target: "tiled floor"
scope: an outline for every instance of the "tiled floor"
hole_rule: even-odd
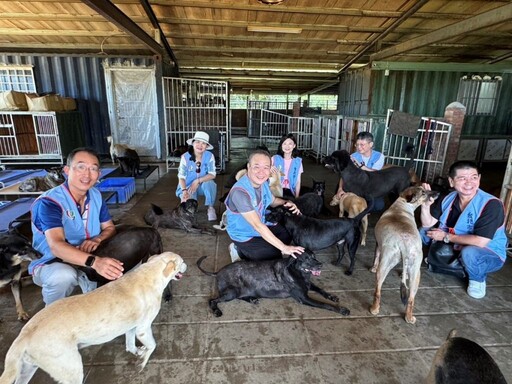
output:
[[[328,311],[303,306],[290,299],[262,300],[258,306],[239,300],[220,304],[224,314],[221,318],[214,318],[208,306],[208,299],[214,295],[214,278],[203,275],[194,264],[200,256],[207,255],[205,267],[217,270],[229,262],[228,245],[230,241],[225,232],[219,232],[216,236],[190,235],[174,230],[160,229],[165,249],[181,254],[189,266],[186,277],[173,286],[174,298],[171,303],[163,303],[160,313],[152,325],[158,345],[147,366],[141,373],[137,372],[131,355],[124,350],[124,336],[102,345],[85,348],[82,352],[87,383],[230,383],[234,384],[257,383],[421,383],[427,373],[436,350],[453,328],[458,329],[460,335],[480,343],[495,359],[509,381],[512,377],[512,266],[509,259],[503,269],[489,277],[487,297],[479,301],[467,296],[464,283],[453,277],[429,273],[424,267],[415,309],[416,325],[407,324],[403,319],[404,311],[399,292],[401,265],[392,271],[384,284],[380,316],[372,316],[368,310],[373,298],[374,276],[368,269],[372,264],[374,248],[373,227],[378,218],[374,213],[370,218],[370,228],[366,247],[360,247],[357,254],[356,270],[351,277],[343,275],[348,259],[341,268],[331,265],[336,256],[335,247],[316,253],[325,266],[321,276],[315,279],[317,284],[340,297],[340,303],[351,310],[350,316],[344,317]],[[146,194],[139,194],[125,206],[112,210],[117,221],[143,225],[143,215],[152,202],[167,209],[175,206],[176,171],[165,174]],[[7,350],[23,325],[16,320],[13,299],[9,289],[5,288],[0,296],[0,370]],[[312,177],[327,180],[328,192],[334,190],[335,176],[310,159],[305,159],[303,183],[309,185]],[[42,308],[40,289],[32,285],[23,289],[23,299],[29,312],[34,313]],[[245,140],[233,140],[237,146],[233,151],[227,174],[246,156],[246,147],[252,146]],[[53,381],[39,370],[32,382],[45,384]],[[203,206],[198,214],[200,225],[211,225],[206,220],[206,211]],[[218,182],[220,197],[226,175],[219,175]],[[53,345],[49,334],[48,349]]]

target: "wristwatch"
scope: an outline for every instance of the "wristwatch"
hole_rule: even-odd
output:
[[[443,239],[444,243],[450,243],[449,237],[449,233],[447,233],[444,237]]]
[[[85,262],[85,266],[90,267],[94,264],[95,260],[96,257],[92,255],[89,255]]]

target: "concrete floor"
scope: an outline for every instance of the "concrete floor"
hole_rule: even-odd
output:
[[[160,229],[165,249],[181,254],[189,266],[185,278],[173,285],[174,298],[171,303],[164,303],[153,325],[157,348],[143,372],[137,373],[131,355],[124,350],[124,337],[119,337],[108,343],[82,349],[86,383],[116,384],[141,383],[230,383],[235,384],[260,383],[421,383],[427,374],[434,354],[451,329],[456,328],[460,335],[478,342],[495,358],[506,378],[512,380],[512,266],[509,258],[503,269],[488,277],[487,296],[479,301],[467,296],[464,283],[453,277],[430,273],[423,266],[420,289],[416,297],[416,325],[409,325],[403,320],[404,308],[400,301],[400,266],[391,272],[384,284],[380,316],[372,316],[368,310],[373,298],[375,277],[368,269],[372,265],[375,246],[373,227],[378,217],[374,213],[370,218],[370,227],[366,246],[358,249],[355,273],[349,277],[343,273],[348,264],[347,258],[341,268],[331,265],[336,256],[335,246],[316,254],[325,265],[321,276],[314,279],[318,285],[339,296],[341,304],[352,311],[348,318],[328,311],[303,306],[290,299],[261,300],[258,306],[239,300],[220,304],[225,315],[216,319],[208,308],[208,301],[215,293],[214,278],[203,275],[194,264],[200,256],[209,255],[204,266],[217,270],[230,262],[228,251],[229,238],[225,232],[219,232],[217,236],[191,235],[175,230]],[[147,193],[137,195],[127,205],[112,209],[115,221],[143,225],[142,217],[152,202],[165,208],[173,208],[178,202],[174,194],[177,181],[175,170],[161,177]],[[7,350],[24,324],[17,321],[12,295],[7,287],[0,293],[0,370]],[[334,191],[335,176],[309,159],[305,159],[303,185],[311,185],[311,177],[327,181],[328,191]],[[226,175],[218,175],[219,197],[223,192],[224,180],[246,155],[247,140],[234,140],[234,147]],[[26,309],[33,314],[43,307],[38,286],[30,285],[22,293]],[[44,384],[54,382],[40,369],[31,382]],[[200,225],[208,226],[206,211],[203,206],[198,214]],[[48,337],[48,348],[52,348],[52,339]]]

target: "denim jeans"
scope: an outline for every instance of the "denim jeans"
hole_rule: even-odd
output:
[[[62,298],[69,296],[78,284],[84,293],[94,290],[97,286],[97,282],[91,282],[83,272],[70,265],[59,262],[55,262],[50,264],[46,264],[36,267],[33,274],[33,279],[34,283],[42,288],[42,292],[43,300],[46,306]]]
[[[214,180],[210,180],[200,184],[198,188],[195,193],[190,195],[190,198],[197,200],[199,196],[205,196],[205,206],[214,206],[216,201],[217,186]],[[181,199],[183,194],[179,184],[175,195]]]
[[[469,277],[469,280],[473,280],[479,282],[485,282],[488,273],[497,271],[503,267],[504,261],[497,254],[486,248],[475,246],[464,246],[461,252],[461,261]]]

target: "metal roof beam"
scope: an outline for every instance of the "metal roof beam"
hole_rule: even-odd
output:
[[[370,56],[371,61],[375,61],[380,60],[402,53],[452,38],[460,35],[469,33],[479,29],[488,27],[508,21],[512,20],[512,3],[477,15],[466,20],[444,27],[420,37],[415,38],[395,46],[384,49]]]
[[[164,52],[163,47],[159,44],[150,36],[127,16],[122,12],[113,4],[109,1],[99,0],[83,0],[81,1],[108,20],[140,41],[148,47],[153,52],[161,58]]]

